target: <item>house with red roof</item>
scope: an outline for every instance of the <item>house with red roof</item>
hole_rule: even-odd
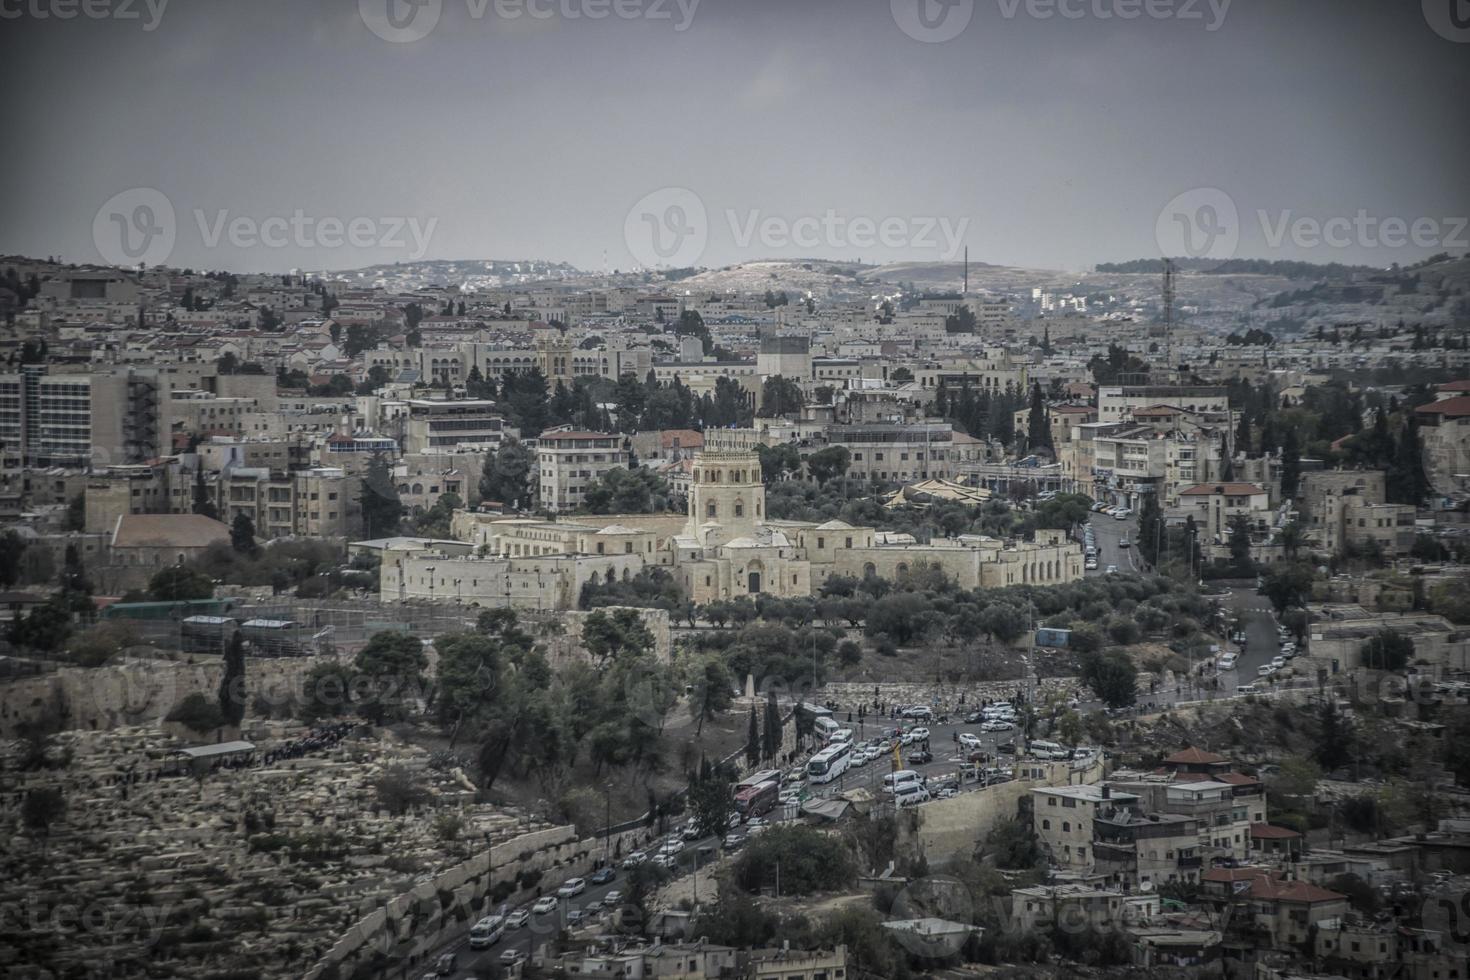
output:
[[[1425,469],[1435,492],[1444,495],[1470,493],[1470,393],[1457,393],[1418,407],[1415,412]]]
[[[1341,918],[1351,910],[1347,896],[1263,867],[1214,868],[1201,876],[1201,895],[1221,905],[1228,905],[1246,913],[1248,924],[1267,937],[1274,948],[1294,947],[1309,940],[1313,934],[1313,927]]]

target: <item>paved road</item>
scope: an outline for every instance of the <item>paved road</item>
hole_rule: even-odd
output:
[[[1098,549],[1098,569],[1086,572],[1087,576],[1105,575],[1108,565],[1116,565],[1119,571],[1141,571],[1142,559],[1138,556],[1136,547],[1137,521],[1132,518],[1121,522],[1109,515],[1094,512],[1089,516],[1094,530]],[[1119,542],[1126,534],[1131,546],[1127,548],[1121,547]]]

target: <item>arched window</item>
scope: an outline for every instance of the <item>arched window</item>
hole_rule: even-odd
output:
[[[738,518],[743,517],[744,513],[744,506],[743,501],[737,500],[734,505],[734,516]]]
[[[1070,832],[1070,822],[1064,821],[1062,825],[1062,832]]]
[[[717,504],[713,501],[708,501],[706,509],[706,516],[711,519],[716,518],[717,514]]]
[[[1051,828],[1049,819],[1043,819],[1042,825],[1044,830],[1050,830]]]

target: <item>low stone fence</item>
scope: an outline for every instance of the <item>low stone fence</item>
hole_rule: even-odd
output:
[[[566,825],[523,835],[498,845],[423,882],[379,908],[369,912],[348,930],[305,976],[310,980],[350,975],[359,964],[381,963],[386,974],[426,963],[446,945],[465,934],[473,923],[499,906],[489,898],[492,890],[502,882],[517,883],[523,874],[541,872],[533,886],[519,887],[504,902],[516,906],[541,895],[553,893],[568,878],[586,875],[603,863],[605,853],[612,862],[653,837],[654,828],[640,827],[603,837],[576,839],[574,827]]]

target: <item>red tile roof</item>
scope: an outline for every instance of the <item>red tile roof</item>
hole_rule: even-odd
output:
[[[1193,747],[1189,747],[1167,757],[1163,760],[1166,765],[1199,764],[1212,764],[1229,763],[1228,758]]]
[[[1250,827],[1250,834],[1252,838],[1261,839],[1294,839],[1302,836],[1299,832],[1283,827],[1276,826],[1265,823],[1253,823]]]
[[[1454,417],[1461,417],[1470,416],[1470,395],[1462,395],[1429,403],[1416,409],[1416,413],[1423,415],[1432,415]]]
[[[1233,785],[1256,785],[1260,783],[1260,779],[1241,773],[1233,772],[1213,773],[1211,779]]]
[[[1437,390],[1441,392],[1452,392],[1457,391],[1470,393],[1470,379],[1460,379],[1437,386]]]
[[[1345,900],[1346,896],[1301,880],[1284,881],[1271,878],[1259,878],[1253,882],[1249,892],[1249,897],[1256,900],[1293,902],[1310,904]]]

